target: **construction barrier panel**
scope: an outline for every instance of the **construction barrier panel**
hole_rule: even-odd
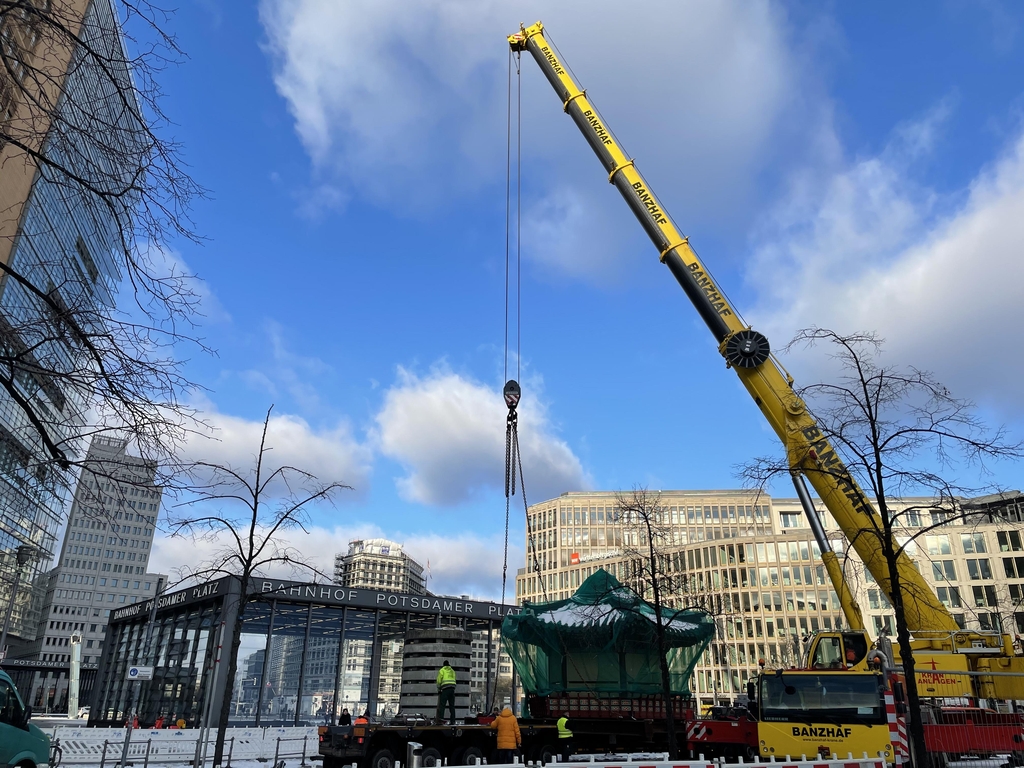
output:
[[[225,741],[225,766],[232,761],[274,761],[278,759],[309,758],[318,753],[318,736],[316,727],[295,727],[291,728],[228,728]],[[111,766],[120,761],[126,734],[125,728],[91,728],[58,727],[46,730],[53,742],[59,739],[63,765],[85,764]],[[200,729],[132,729],[128,757],[135,765],[191,762],[195,756],[200,733]],[[212,759],[217,729],[210,729],[207,739],[206,760]]]

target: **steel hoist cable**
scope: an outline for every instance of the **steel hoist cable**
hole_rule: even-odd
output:
[[[507,583],[511,498],[515,493],[517,468],[515,460],[518,451],[517,408],[521,395],[518,380],[520,376],[521,322],[521,249],[520,245],[521,225],[521,74],[519,54],[510,51],[508,64],[506,132],[505,268],[504,361],[503,371],[506,382],[502,392],[507,407],[504,488],[506,497],[501,602],[505,602]],[[512,156],[513,68],[516,76],[516,138],[515,253],[516,379],[509,379],[509,355],[510,305],[513,217],[512,194]]]
[[[522,313],[521,291],[522,265],[521,252],[522,144],[521,116],[522,112],[520,55],[510,51],[508,74],[506,130],[505,291],[504,371],[506,380],[503,395],[508,411],[506,423],[504,492],[506,500],[505,511],[504,550],[502,581],[502,604],[505,599],[507,589],[508,545],[511,517],[511,499],[516,494],[517,482],[523,499],[527,531],[528,558],[532,561],[531,570],[536,572],[547,600],[546,582],[541,578],[541,570],[525,492],[525,486],[518,430],[518,416],[517,407],[521,398],[521,389],[518,382],[521,376],[521,349]],[[515,283],[515,378],[509,378],[509,357],[511,353],[510,332],[512,326],[510,315],[513,300],[511,294],[513,278]],[[516,119],[514,140],[515,182],[513,206],[513,121],[513,68],[515,73],[515,113]]]

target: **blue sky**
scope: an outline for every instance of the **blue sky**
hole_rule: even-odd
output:
[[[894,360],[932,370],[958,395],[975,399],[989,419],[1024,435],[1018,385],[1024,366],[1011,341],[1022,319],[1019,287],[1024,276],[1024,9],[1013,3],[647,3],[573,2],[264,0],[254,5],[184,2],[169,23],[190,59],[163,76],[167,110],[196,179],[211,192],[193,211],[204,246],[178,242],[175,255],[205,281],[206,313],[203,334],[218,356],[190,355],[189,373],[208,390],[196,397],[221,437],[205,454],[240,464],[252,453],[260,419],[272,403],[277,414],[271,440],[281,458],[352,486],[335,507],[315,512],[315,533],[294,543],[323,565],[353,535],[388,535],[431,564],[434,589],[488,595],[500,592],[502,534],[504,212],[507,33],[540,17],[603,116],[746,318],[779,345],[808,325],[882,334]],[[580,488],[736,488],[736,466],[775,449],[775,441],[713,343],[530,59],[523,59],[522,438],[530,502]],[[801,382],[821,374],[821,361],[808,353],[784,360]],[[181,542],[159,546],[156,567],[170,567],[192,554]],[[522,514],[513,516],[511,573],[522,561]],[[1006,488],[1021,486],[1016,466],[996,466],[994,480]]]

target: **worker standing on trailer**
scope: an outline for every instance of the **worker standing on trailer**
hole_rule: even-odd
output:
[[[568,718],[563,714],[556,722],[562,762],[568,762],[570,756],[573,750],[573,733],[567,726]]]
[[[436,718],[438,722],[442,722],[444,718],[444,708],[447,703],[450,715],[450,724],[454,726],[456,717],[455,708],[456,675],[448,660],[445,660],[437,675],[436,681],[438,692],[438,698]]]

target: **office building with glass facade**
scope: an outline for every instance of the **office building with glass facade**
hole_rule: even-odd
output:
[[[36,168],[9,143],[1,148],[4,172],[0,176],[0,200],[4,201],[0,260],[20,275],[14,280],[6,270],[0,280],[0,341],[7,357],[18,361],[6,367],[16,395],[0,387],[0,604],[6,605],[17,576],[23,586],[17,594],[8,640],[12,657],[22,656],[35,637],[71,479],[42,444],[39,421],[52,443],[75,455],[83,449],[78,440],[89,404],[67,375],[86,364],[53,305],[76,308],[77,316],[88,317],[90,307],[111,306],[121,277],[115,257],[121,246],[115,219],[104,203],[51,167]],[[135,105],[122,98],[132,90],[119,24],[110,0],[66,3],[68,14],[82,13],[78,48],[73,51],[43,51],[24,46],[39,38],[17,34],[18,13],[3,15],[5,45],[23,45],[20,55],[67,63],[67,73],[62,83],[55,122],[69,127],[87,120],[104,125],[107,133],[125,131],[125,162],[132,162],[131,140],[139,119]],[[49,135],[42,147],[52,161],[89,183],[93,173],[132,175],[139,167],[112,168],[113,157],[97,157],[87,129],[62,132],[59,142]],[[0,73],[0,90],[10,102],[3,107],[5,126],[24,119],[33,106],[18,103],[19,88],[1,80],[18,74],[12,66]],[[16,574],[15,556],[19,548],[32,548],[32,561]],[[125,88],[113,94],[112,78]],[[31,402],[32,418],[23,404]],[[88,49],[99,53],[95,57],[83,53]]]

